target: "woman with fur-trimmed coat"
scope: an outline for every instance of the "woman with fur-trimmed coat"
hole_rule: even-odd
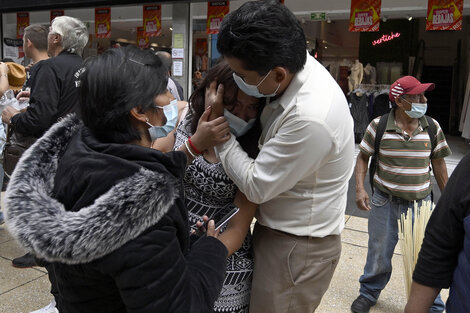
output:
[[[102,55],[87,61],[81,76],[81,105],[83,122],[72,116],[68,116],[55,125],[26,152],[18,164],[9,184],[6,201],[6,220],[9,230],[22,246],[31,251],[39,258],[47,261],[52,283],[57,285],[60,294],[55,296],[59,313],[153,312],[209,312],[220,292],[224,278],[227,249],[217,238],[212,221],[206,235],[189,248],[187,209],[184,204],[182,181],[187,160],[185,153],[177,151],[165,154],[149,148],[152,140],[166,134],[174,125],[174,104],[165,92],[166,84],[165,70],[158,58],[148,51],[141,51],[133,46],[109,50]],[[212,134],[210,143],[197,142],[202,148],[226,141],[227,126],[220,120],[206,123],[220,123],[221,134]]]

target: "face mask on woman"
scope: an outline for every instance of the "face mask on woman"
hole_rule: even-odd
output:
[[[165,137],[175,128],[178,117],[178,111],[177,100],[175,99],[165,106],[154,106],[157,108],[162,109],[167,121],[165,125],[161,126],[154,126],[147,121],[146,123],[151,127],[148,130],[151,140],[153,141],[159,138]]]
[[[237,137],[243,136],[245,134],[252,128],[254,124],[256,119],[251,119],[247,122],[244,120],[233,114],[229,111],[225,109],[224,110],[224,117],[227,119],[231,133]]]

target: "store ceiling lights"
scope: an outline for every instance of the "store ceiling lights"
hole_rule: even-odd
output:
[[[327,23],[331,23],[332,22],[331,18],[328,17],[327,19]]]
[[[388,18],[385,16],[383,16],[382,19],[383,22],[387,22]]]
[[[414,18],[412,16],[408,15],[407,17],[408,21],[410,21]]]
[[[169,27],[169,30],[172,31],[174,29],[171,27]]]

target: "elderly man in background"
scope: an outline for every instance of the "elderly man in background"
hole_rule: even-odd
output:
[[[157,51],[156,54],[168,70],[168,72],[169,78],[167,87],[168,89],[177,100],[180,101],[184,100],[184,95],[182,86],[173,78],[172,79],[171,75],[172,63],[173,65],[171,54],[165,51]]]
[[[32,79],[29,106],[24,113],[9,107],[2,112],[2,121],[12,126],[15,133],[28,137],[39,138],[58,120],[70,113],[75,113],[80,116],[78,89],[78,75],[83,62],[82,57],[83,50],[87,43],[89,35],[86,25],[78,19],[67,16],[55,17],[52,22],[47,39],[47,51],[51,58],[38,63],[35,70],[35,74]],[[48,306],[32,313],[58,313],[54,299]],[[52,287],[51,293],[55,295],[58,291],[55,287],[55,275],[50,270],[50,266],[45,264]],[[25,256],[23,267],[36,265],[33,255],[29,254]],[[27,91],[19,96],[27,96]]]
[[[448,179],[445,157],[451,154],[444,135],[437,121],[424,115],[427,109],[427,99],[423,93],[434,89],[434,83],[421,83],[413,76],[405,76],[400,78],[391,85],[389,97],[394,106],[390,114],[374,119],[369,125],[360,146],[360,152],[357,158],[355,170],[356,184],[356,204],[360,209],[370,211],[368,222],[369,237],[367,259],[363,274],[360,278],[360,294],[351,306],[351,311],[357,313],[367,313],[378,300],[380,294],[390,279],[392,271],[392,258],[398,239],[398,221],[401,213],[406,213],[409,208],[413,208],[416,202],[420,207],[423,201],[432,200],[431,194],[432,190],[430,171],[430,164],[441,192],[444,188]],[[369,196],[365,190],[364,183],[369,157],[377,155],[377,170],[373,177],[373,194],[369,203]],[[439,313],[444,310],[444,304],[438,295],[430,312]]]

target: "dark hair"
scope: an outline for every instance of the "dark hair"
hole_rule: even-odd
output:
[[[293,13],[277,0],[273,1],[251,1],[244,4],[238,9],[232,12],[225,17],[221,25],[218,36],[217,47],[220,53],[224,56],[237,58],[242,62],[244,69],[255,71],[260,75],[264,75],[276,66],[284,67],[294,74],[302,70],[306,60],[306,39],[300,23]]]
[[[48,45],[48,36],[49,30],[46,26],[38,24],[33,24],[25,28],[24,32],[24,36],[26,40],[30,40],[36,49],[40,51],[47,51]]]
[[[160,58],[162,62],[169,72],[171,72],[172,68],[172,59],[171,54],[165,51],[157,51],[155,54]]]
[[[149,50],[141,50],[133,45],[129,46],[106,50],[104,54],[86,60],[80,76],[80,102],[83,122],[97,139],[103,142],[126,143],[141,139],[139,132],[132,126],[129,113],[132,108],[139,107],[143,112],[154,106],[154,97],[166,92],[167,82],[167,72],[160,59]]]
[[[219,84],[223,84],[224,88],[224,104],[226,107],[235,106],[237,101],[237,94],[239,89],[233,78],[233,72],[225,61],[221,60],[220,62],[209,70],[204,78],[190,97],[189,100],[189,110],[192,119],[188,131],[193,135],[196,131],[198,122],[205,109],[205,90],[214,80]],[[255,158],[259,151],[257,144],[258,139],[261,133],[261,127],[259,122],[259,118],[265,102],[265,98],[261,98],[258,114],[258,118],[254,126],[244,135],[237,138],[244,150],[248,153],[250,157]]]

